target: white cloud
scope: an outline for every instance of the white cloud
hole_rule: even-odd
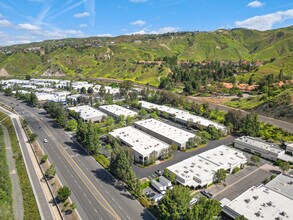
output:
[[[0,18],[4,17],[3,16],[0,12]]]
[[[145,28],[141,30],[134,32],[126,34],[128,35],[137,35],[154,34],[161,34],[174,32],[178,32],[179,30],[179,28],[177,27],[163,27],[161,28],[160,28],[156,30],[150,30]]]
[[[164,28],[160,28],[158,31],[159,34],[168,33],[174,32],[178,32],[179,30],[179,28],[177,27],[162,27]]]
[[[84,28],[88,27],[88,25],[86,24],[80,24],[79,27]]]
[[[137,20],[130,23],[132,25],[142,26],[146,24],[146,21],[142,20]]]
[[[272,29],[275,24],[277,23],[281,23],[286,20],[291,19],[293,19],[293,9],[289,9],[291,10],[284,11],[280,11],[270,14],[263,15],[257,16],[241,21],[236,21],[235,24],[237,27],[241,27],[245,28],[261,30],[267,30]]]
[[[23,24],[19,24],[18,27],[18,28],[29,31],[35,31],[40,30],[40,27],[39,27],[35,25],[29,24],[31,23],[21,23]]]
[[[87,17],[91,15],[87,12],[82,12],[84,13],[80,13],[74,14],[74,17],[77,18]]]
[[[1,20],[0,21],[0,27],[8,27],[12,26],[12,23],[9,21],[5,19]]]
[[[247,4],[247,7],[256,8],[261,7],[265,4],[261,2],[256,0],[257,1],[253,1]]]
[[[110,34],[98,34],[97,37],[112,37],[112,35]]]
[[[135,3],[143,3],[149,1],[147,0],[129,0],[130,2]]]

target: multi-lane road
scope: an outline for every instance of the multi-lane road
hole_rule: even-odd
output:
[[[117,184],[115,179],[101,166],[90,156],[67,134],[50,118],[48,117],[44,111],[39,109],[30,107],[14,98],[5,96],[1,93],[0,98],[1,102],[14,108],[20,115],[28,120],[30,128],[38,135],[38,138],[45,152],[48,154],[50,162],[56,165],[57,170],[57,174],[63,184],[69,186],[72,191],[71,199],[77,204],[77,211],[82,219],[153,219],[151,215],[122,187]],[[43,143],[44,138],[48,140],[48,143]]]

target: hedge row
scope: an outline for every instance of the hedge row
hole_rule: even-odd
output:
[[[13,206],[12,189],[12,185],[9,173],[9,169],[6,156],[6,152],[4,138],[4,134],[2,129],[0,125],[0,219],[7,220],[13,219]]]
[[[15,161],[16,165],[17,172],[20,180],[20,184],[23,198],[24,214],[24,218],[25,220],[29,220],[33,219],[36,220],[41,219],[37,205],[31,185],[28,176],[23,159],[18,141],[11,119],[8,117],[1,123],[8,129],[11,141],[11,144]]]

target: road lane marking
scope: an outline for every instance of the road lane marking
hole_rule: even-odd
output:
[[[60,147],[62,148],[58,148],[59,152],[63,155],[65,159],[76,173],[87,188],[104,209],[105,209],[116,219],[121,219],[119,216],[112,207],[107,201],[104,197],[100,192],[89,179],[86,175],[76,163],[70,156],[67,151],[65,151],[63,146],[61,145],[63,144],[58,143],[58,140],[55,138],[57,140],[57,146],[62,146]],[[94,192],[92,192],[92,191],[84,180],[80,175],[73,165],[72,162],[76,165],[76,166],[87,180],[88,182],[102,198],[105,203],[107,204],[110,209],[110,210],[98,199]],[[39,122],[44,125],[44,130],[46,130],[51,134],[50,136],[54,137],[53,133],[46,127],[42,121]],[[68,157],[64,154],[66,154],[70,157]],[[62,159],[61,162],[62,163],[63,163]],[[69,160],[72,160],[70,162]],[[47,135],[49,136],[48,133]],[[113,211],[110,211],[111,210]]]

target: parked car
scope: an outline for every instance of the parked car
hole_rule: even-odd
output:
[[[163,174],[163,171],[161,170],[156,170],[155,173],[160,176],[164,175]]]
[[[46,143],[49,141],[46,139],[43,140],[45,144]]]
[[[192,198],[189,204],[189,206],[191,206],[195,204],[196,202],[197,204],[197,198]]]
[[[207,191],[202,190],[200,193],[208,198],[212,198],[212,194]]]

